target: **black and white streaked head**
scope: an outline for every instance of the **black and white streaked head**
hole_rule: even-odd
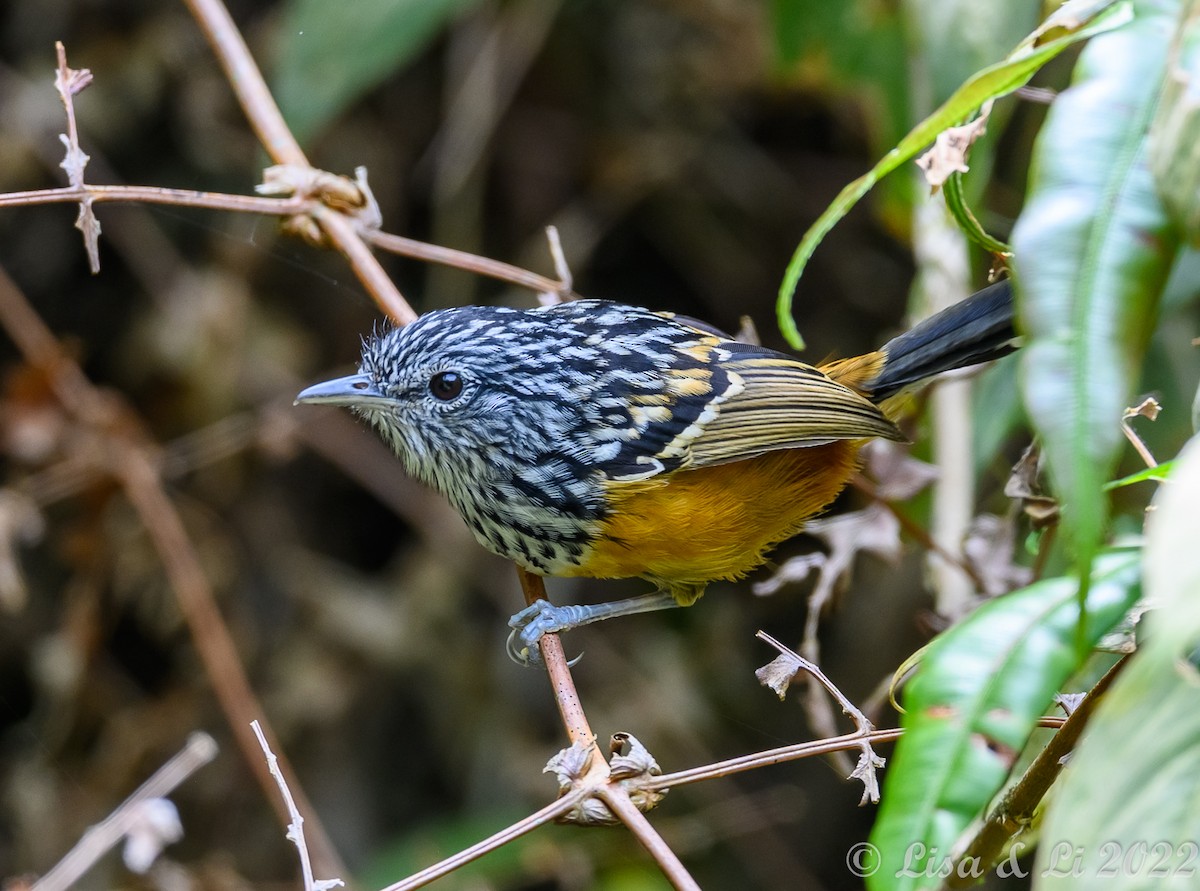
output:
[[[406,326],[365,340],[358,374],[312,386],[298,395],[297,402],[345,405],[371,422],[411,473],[446,495],[485,547],[542,574],[563,574],[581,563],[605,516],[604,481],[641,479],[686,462],[688,439],[698,434],[731,383],[709,356],[714,336],[656,313],[607,301],[585,300],[527,310],[471,306],[431,312]]]

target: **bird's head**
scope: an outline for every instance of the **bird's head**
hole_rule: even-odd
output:
[[[564,422],[563,406],[572,404],[561,390],[562,379],[545,348],[550,326],[536,314],[498,307],[469,306],[427,313],[406,327],[387,329],[364,340],[359,373],[313,385],[299,394],[296,402],[347,406],[370,422],[413,474],[449,494],[466,477],[490,476],[485,469],[522,452],[522,440],[540,443]]]

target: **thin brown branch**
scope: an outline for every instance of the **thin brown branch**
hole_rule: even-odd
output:
[[[86,184],[55,189],[33,190],[0,194],[0,207],[41,205],[55,203],[75,203],[88,198],[95,202],[176,205],[289,217],[305,211],[311,202],[301,197],[273,198],[158,187]]]
[[[646,849],[675,888],[684,891],[699,891],[700,887],[690,875],[676,854],[653,827],[645,816],[635,805],[624,788],[618,784],[609,783],[596,788],[596,794],[629,829]]]
[[[124,489],[156,547],[212,686],[243,753],[262,787],[267,790],[281,818],[288,819],[287,810],[274,794],[274,780],[258,753],[257,741],[250,723],[265,714],[245,675],[237,649],[216,605],[214,596],[199,560],[176,509],[164,492],[156,468],[143,449],[125,447],[115,469]],[[326,874],[344,875],[348,873],[320,824],[314,821],[313,852],[319,871]],[[281,759],[281,768],[300,801],[301,809],[311,817],[314,813],[288,763]]]
[[[401,294],[362,238],[360,232],[344,213],[329,207],[318,205],[310,213],[332,243],[347,259],[358,278],[383,312],[398,324],[405,325],[415,320],[417,315]]]
[[[1132,428],[1130,421],[1136,417],[1145,417],[1152,421],[1156,419],[1161,410],[1161,405],[1152,397],[1148,397],[1136,406],[1127,407],[1123,412],[1120,424],[1123,433],[1147,466],[1151,468],[1157,467],[1158,463],[1138,433]]]
[[[119,481],[156,548],[212,687],[250,768],[285,822],[289,815],[275,793],[275,783],[261,757],[250,723],[265,713],[250,686],[229,631],[222,618],[202,566],[179,515],[163,488],[156,461],[158,451],[142,437],[140,424],[134,413],[115,397],[96,388],[68,356],[16,286],[0,270],[0,321],[29,363],[47,373],[62,404],[98,437],[97,457]],[[348,873],[319,822],[314,820],[314,858],[326,875]],[[305,811],[313,813],[286,761],[280,767],[288,775]]]
[[[440,246],[376,230],[363,232],[363,239],[379,248],[396,254],[456,268],[504,281],[539,292],[560,291],[563,287],[560,282],[516,266],[466,252]]]
[[[978,590],[986,590],[985,583],[970,564],[948,551],[933,538],[930,533],[901,511],[896,505],[880,496],[876,488],[859,474],[851,481],[851,485],[882,505],[894,515],[904,531],[920,544],[923,548],[936,554],[946,562],[956,567],[969,578]]]
[[[566,732],[572,744],[589,749],[589,763],[580,775],[589,776],[607,772],[607,765],[596,749],[596,737],[590,726],[575,687],[560,639],[559,634],[544,634],[539,641],[541,654],[554,691],[555,697]],[[517,574],[528,606],[546,597],[544,583],[541,577],[532,574],[517,565]]]
[[[557,227],[553,225],[548,225],[545,230],[549,249],[559,281],[557,288],[553,291],[543,291],[541,295],[543,302],[557,303],[562,301],[570,296],[573,286],[573,276],[563,248],[560,235]]]
[[[873,743],[889,742],[899,738],[904,733],[899,727],[881,730],[874,730],[866,735],[855,733],[830,738],[797,743],[655,777],[645,783],[647,789],[664,790],[701,781],[723,777],[765,766],[783,763],[847,750],[860,749],[864,740]]]
[[[575,807],[591,793],[587,790],[580,789],[567,794],[520,821],[438,863],[408,877],[402,881],[385,887],[382,891],[410,891],[422,887],[543,825],[554,821]]]
[[[646,789],[663,790],[698,782],[727,776],[765,766],[784,763],[834,752],[860,748],[864,738],[871,743],[892,742],[904,734],[900,727],[880,730],[874,730],[865,736],[856,733],[830,738],[793,744],[655,777],[644,783]],[[1056,729],[1062,727],[1066,719],[1052,716],[1040,718],[1037,727]]]
[[[312,168],[303,151],[288,127],[249,49],[221,0],[184,0],[206,36],[259,140],[276,164]],[[308,212],[332,244],[346,257],[355,273],[382,311],[399,324],[406,324],[415,319],[416,315],[363,241],[358,229],[345,212],[317,203]]]
[[[304,153],[288,126],[241,34],[221,0],[184,0],[206,37],[261,144],[275,163],[310,166]]]
[[[1128,661],[1123,659],[1115,664],[1093,687],[1066,719],[1060,728],[1030,765],[1017,783],[1012,786],[959,858],[960,865],[991,864],[1000,856],[1008,840],[1031,824],[1036,809],[1063,768],[1066,757],[1074,747],[1102,697]],[[964,873],[957,866],[947,880],[947,888],[965,887],[975,883],[974,879],[965,877],[971,870]]]
[[[327,234],[352,263],[356,273],[365,264],[371,278],[362,280],[369,291],[384,294],[383,300],[393,300],[394,287],[375,259],[362,245],[363,241],[390,252],[487,276],[538,292],[564,293],[564,286],[558,281],[516,266],[473,254],[375,230],[359,231],[357,242],[348,235],[352,228],[330,232],[328,226],[339,226],[335,219],[339,214],[302,195],[279,198],[220,193],[161,187],[86,184],[55,189],[32,190],[0,194],[0,207],[31,206],[58,203],[77,203],[86,199],[99,203],[158,204],[260,214],[288,218],[309,213],[319,213]],[[416,315],[402,300],[385,311],[399,323],[408,323]]]
[[[780,654],[780,658],[758,670],[756,674],[760,681],[773,689],[783,698],[788,685],[802,671],[817,681],[840,705],[844,714],[851,719],[861,740],[859,761],[848,777],[860,779],[865,786],[860,805],[868,803],[878,803],[880,795],[876,770],[885,766],[885,760],[876,754],[870,744],[869,737],[874,726],[866,716],[824,673],[817,664],[801,656],[764,631],[759,630],[756,636],[776,649]]]

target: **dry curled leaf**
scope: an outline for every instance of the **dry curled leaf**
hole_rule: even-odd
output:
[[[1087,695],[1087,692],[1077,692],[1075,693],[1059,693],[1055,694],[1054,701],[1063,711],[1069,717],[1079,706]]]
[[[886,765],[886,759],[877,755],[869,744],[864,743],[861,750],[859,760],[855,768],[848,777],[852,779],[857,779],[864,783],[864,790],[859,803],[861,807],[868,803],[877,804],[880,799],[880,792],[877,771]]]
[[[1125,409],[1122,416],[1127,419],[1135,417],[1144,417],[1152,421],[1156,420],[1161,411],[1161,404],[1153,397],[1147,397],[1138,404]]]
[[[937,136],[933,147],[914,162],[924,171],[926,180],[930,185],[933,192],[937,191],[953,173],[967,173],[969,169],[966,158],[971,145],[986,132],[986,124],[991,106],[990,102],[983,106],[978,117],[965,125],[947,128]]]
[[[559,785],[560,794],[572,789],[581,778],[589,763],[595,744],[584,744],[576,742],[569,747],[561,750],[550,758],[543,769],[543,773],[550,773],[554,774]]]
[[[1032,577],[1031,569],[1014,562],[1016,550],[1016,526],[1010,519],[991,514],[981,514],[973,519],[963,543],[963,557],[983,584],[984,593],[991,598],[1028,584]]]
[[[781,700],[785,699],[788,689],[798,673],[803,670],[803,663],[792,654],[783,653],[766,665],[759,668],[755,671],[755,675],[761,684],[774,691]]]
[[[1035,529],[1040,529],[1057,522],[1059,507],[1057,500],[1042,493],[1038,479],[1040,472],[1041,456],[1037,444],[1031,444],[1025,451],[1013,469],[1004,489],[1006,497],[1022,501],[1022,509],[1030,519]]]
[[[637,738],[627,732],[619,732],[613,735],[611,749],[614,753],[609,762],[611,779],[622,785],[635,806],[643,813],[655,809],[665,796],[668,790],[647,787],[647,781],[661,775],[662,771],[655,758]]]

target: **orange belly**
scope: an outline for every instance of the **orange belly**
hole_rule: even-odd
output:
[[[859,441],[837,441],[820,446],[776,451],[743,461],[675,473],[643,481],[608,484],[609,518],[602,522],[599,540],[573,574],[601,578],[643,577],[668,590],[683,604],[694,602],[709,581],[738,578],[763,563],[769,548],[798,532],[806,520],[821,511],[839,494],[858,467]]]

